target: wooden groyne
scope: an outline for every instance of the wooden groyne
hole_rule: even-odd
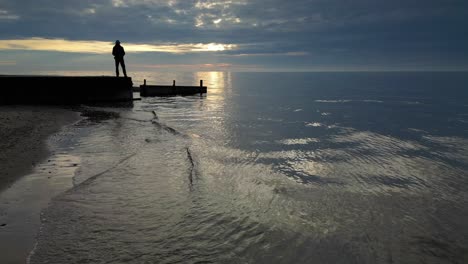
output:
[[[176,86],[175,79],[172,85],[147,85],[144,79],[144,84],[140,86],[140,96],[144,97],[155,96],[163,96],[186,95],[190,95],[207,93],[207,87],[203,85],[203,80],[200,80],[200,86]]]
[[[133,84],[131,78],[106,76],[22,76],[0,75],[0,81],[1,85],[0,92],[0,104],[73,104],[103,102],[118,102],[133,101],[133,96],[132,88]]]

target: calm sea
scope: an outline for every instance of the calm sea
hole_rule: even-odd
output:
[[[55,198],[42,215],[42,226],[31,263],[468,263],[468,74],[447,72],[349,73],[251,73],[201,72],[197,73],[136,73],[132,75],[135,86],[147,79],[148,84],[164,84],[197,85],[202,78],[208,87],[208,95],[180,97],[145,98],[130,105],[81,106],[84,119],[50,140],[51,148],[70,158],[60,161],[78,163],[73,180],[73,187]]]

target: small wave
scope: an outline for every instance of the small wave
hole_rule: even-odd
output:
[[[271,118],[266,118],[260,117],[256,119],[259,121],[264,121],[277,122],[281,122],[285,121],[283,119]]]
[[[363,184],[370,185],[380,186],[391,189],[410,189],[419,188],[428,185],[424,181],[418,178],[412,176],[408,176],[378,175],[367,175],[364,177],[358,177]]]
[[[355,148],[362,150],[390,151],[392,153],[399,151],[407,151],[426,150],[428,148],[414,141],[404,140],[394,137],[388,135],[384,135],[368,131],[357,131],[350,134],[340,135],[334,136],[331,141],[337,143],[351,143],[356,144]]]
[[[425,134],[429,132],[426,131],[421,129],[413,128],[408,128],[407,130],[412,132],[423,133]]]
[[[432,142],[448,146],[451,148],[457,148],[468,147],[468,139],[460,137],[436,136],[435,136],[430,135],[422,137],[425,139]]]
[[[257,145],[269,144],[270,142],[271,141],[261,140],[255,140],[257,141],[253,141],[252,144]]]
[[[99,177],[109,172],[118,167],[128,160],[136,155],[137,155],[137,153],[133,153],[129,155],[118,161],[112,166],[102,171],[101,172],[89,177],[84,181],[75,186],[67,191],[68,192],[72,192],[91,184],[94,181]]]
[[[422,102],[414,101],[400,101],[400,103],[401,103],[409,105],[420,105],[421,103]]]
[[[342,103],[357,102],[374,103],[384,103],[384,101],[378,100],[369,99],[363,100],[355,100],[345,99],[342,99],[338,100],[315,100],[315,102],[320,103]]]
[[[191,152],[189,148],[190,147],[186,147],[187,157],[190,163],[190,167],[189,180],[190,186],[191,188],[193,184],[193,180],[195,172],[195,163]]]
[[[187,137],[187,135],[178,131],[175,129],[162,123],[158,122],[158,119],[154,119],[152,122],[155,126],[170,133],[174,135],[178,135],[180,136]]]
[[[351,100],[315,100],[315,102],[320,103],[347,103],[353,101]]]
[[[324,124],[317,122],[308,122],[310,123],[306,123],[305,126],[308,127],[323,127],[324,125]]]
[[[276,143],[284,145],[306,145],[312,143],[316,143],[320,142],[320,140],[316,138],[300,138],[296,139],[285,139],[277,141],[276,142]]]
[[[437,148],[437,150],[432,152],[443,159],[449,159],[455,162],[460,162],[468,164],[468,155],[467,157],[468,149],[468,139],[460,137],[450,137],[444,136],[446,137],[428,135],[422,138],[427,141],[440,146],[442,148]]]
[[[384,103],[384,101],[378,100],[362,100],[363,102],[374,103]]]

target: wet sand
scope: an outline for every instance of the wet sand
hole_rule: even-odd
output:
[[[70,110],[66,110],[62,108],[58,108],[35,106],[0,106],[0,148],[2,151],[0,153],[0,192],[11,186],[17,179],[32,171],[35,165],[42,160],[45,160],[49,155],[45,141],[49,136],[56,132],[64,125],[75,122],[79,118],[79,114]]]
[[[79,120],[79,113],[59,107],[35,106],[0,106],[0,235],[0,246],[2,250],[1,263],[26,263],[29,252],[33,249],[36,235],[40,225],[40,213],[47,205],[55,192],[57,181],[51,181],[46,173],[40,173],[48,160],[55,159],[54,154],[48,149],[47,139],[55,133],[59,132],[63,126],[71,124]]]

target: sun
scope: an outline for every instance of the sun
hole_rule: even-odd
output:
[[[224,47],[226,46],[222,44],[210,43],[206,45],[206,50],[211,51],[223,51],[227,48]]]

